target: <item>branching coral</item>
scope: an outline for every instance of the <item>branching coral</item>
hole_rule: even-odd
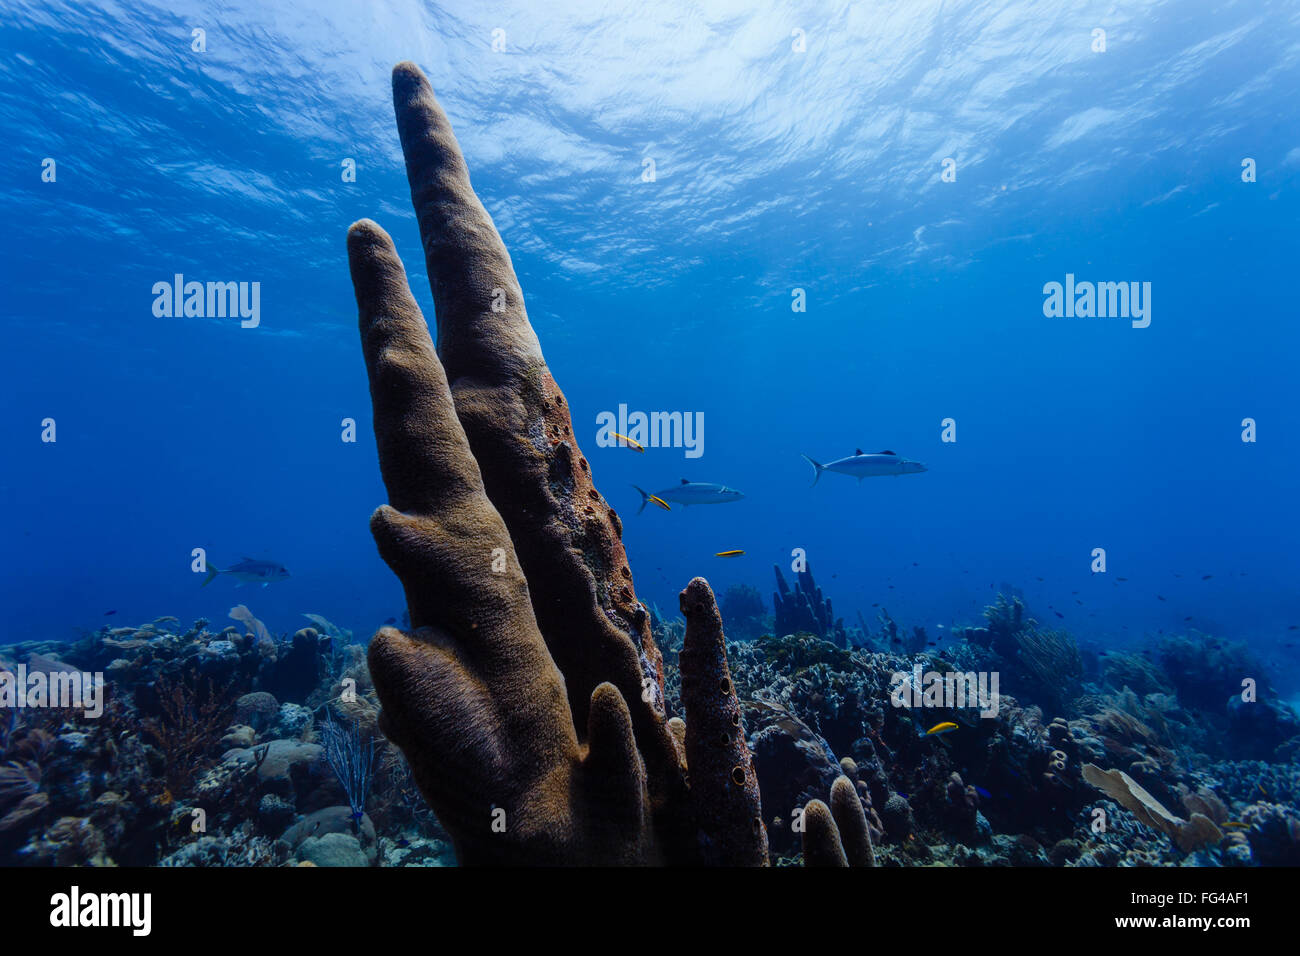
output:
[[[1116,691],[1128,688],[1141,695],[1156,692],[1168,692],[1171,688],[1166,678],[1159,668],[1148,659],[1140,654],[1113,653],[1105,659],[1103,670],[1106,683]]]
[[[1017,637],[1024,626],[1024,604],[1017,596],[1010,601],[1000,592],[996,604],[985,609],[984,615],[988,623],[986,629],[976,629],[984,633],[978,635],[979,639],[997,653],[1006,656],[1012,656],[1018,649]]]
[[[791,590],[784,577],[779,566],[774,566],[777,589],[773,595],[776,634],[779,636],[807,632],[831,641],[841,647],[848,647],[848,642],[842,619],[834,618],[831,600],[824,596],[820,587],[816,585],[810,566],[797,571],[795,587]]]
[[[210,681],[200,688],[196,680],[160,678],[155,687],[161,714],[143,721],[143,731],[160,747],[165,763],[164,778],[171,795],[177,796],[186,791],[204,756],[210,753],[221,738],[234,712],[234,702],[227,687],[215,688]]]
[[[1274,866],[1300,866],[1300,816],[1293,807],[1265,802],[1248,806],[1242,815],[1242,820],[1249,828],[1247,834],[1253,856],[1261,865]]]
[[[1073,638],[1063,631],[1043,630],[1031,626],[1019,630],[1016,634],[1018,649],[1017,661],[1031,690],[1057,713],[1064,713],[1079,691],[1083,670],[1078,647]]]
[[[12,761],[6,765],[0,765],[0,812],[7,810],[11,805],[20,803],[27,797],[36,793],[40,786],[42,775],[39,765],[32,761],[22,764]]]
[[[1255,677],[1262,695],[1269,689],[1265,673],[1243,644],[1225,642],[1206,635],[1197,634],[1192,636],[1166,637],[1160,641],[1158,649],[1159,660],[1183,705],[1214,712],[1220,711],[1229,697],[1240,693],[1243,677]]]
[[[1033,619],[1026,619],[1024,603],[1018,597],[1010,600],[1000,593],[996,603],[984,610],[988,627],[967,629],[964,634],[973,644],[990,649],[1009,663],[1013,672],[1011,683],[1020,688],[1018,692],[1047,706],[1055,713],[1064,713],[1080,692],[1084,671],[1082,658],[1077,644],[1068,633],[1041,628]]]
[[[21,725],[19,707],[9,707],[7,716],[0,718],[0,755],[5,754],[14,735]]]
[[[567,404],[545,363],[505,246],[470,184],[467,168],[445,115],[419,68],[403,62],[392,73],[396,116],[437,312],[437,352],[391,240],[375,223],[363,219],[349,229],[348,250],[372,400],[381,471],[390,499],[370,520],[379,551],[404,585],[412,631],[383,628],[369,646],[370,670],[383,708],[380,726],[408,757],[415,780],[450,834],[462,863],[757,862],[764,828],[746,797],[753,784],[734,742],[743,738],[725,668],[716,605],[705,581],[696,578],[682,595],[687,617],[683,662],[696,642],[709,679],[682,683],[686,713],[713,715],[688,720],[680,744],[664,718],[662,664],[645,609],[636,599],[617,515],[596,489],[574,435]],[[684,765],[700,744],[725,750],[737,760],[694,759],[688,788]],[[692,800],[691,791],[727,794],[727,800]],[[705,778],[726,762],[726,782]]]

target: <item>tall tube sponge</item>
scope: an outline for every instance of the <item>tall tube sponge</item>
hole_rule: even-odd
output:
[[[436,349],[389,235],[366,219],[349,230],[348,251],[372,400],[380,466],[389,499],[370,519],[378,549],[405,588],[412,631],[383,628],[372,641],[369,658],[386,734],[405,752],[419,787],[452,837],[463,863],[766,863],[766,838],[743,734],[733,725],[720,760],[699,757],[688,772],[688,754],[703,754],[689,718],[681,744],[664,720],[662,660],[634,591],[617,514],[599,494],[573,432],[567,403],[546,366],[505,246],[473,189],[458,144],[425,76],[407,62],[393,71],[394,105],[438,319]],[[725,645],[708,583],[696,578],[682,598],[705,609],[694,625],[702,667],[725,668]],[[721,749],[711,718],[739,713],[733,688],[718,679],[684,704]],[[711,778],[714,766],[725,767],[726,780]]]

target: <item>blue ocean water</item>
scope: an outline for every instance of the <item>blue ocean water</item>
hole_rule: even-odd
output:
[[[510,249],[532,319],[601,489],[620,511],[639,596],[670,615],[691,576],[772,592],[773,568],[802,548],[838,615],[874,623],[880,605],[902,625],[974,624],[1000,589],[1020,588],[1032,613],[1098,648],[1194,630],[1250,643],[1292,694],[1300,630],[1295,365],[1300,8],[1286,3],[925,3],[644,4],[311,3],[5,3],[0,9],[0,121],[4,130],[5,347],[0,353],[4,567],[0,642],[69,638],[108,622],[139,623],[163,614],[225,622],[229,607],[244,602],[275,631],[294,631],[311,611],[363,634],[403,610],[402,590],[373,547],[366,518],[383,501],[343,238],[351,221],[371,216],[392,233],[427,317],[433,312],[391,107],[390,66],[411,58],[427,72],[461,140],[475,187]],[[620,409],[703,414],[703,449],[597,447],[597,416]],[[1045,316],[1045,284],[1077,281],[1150,283],[1149,321]],[[260,320],[155,315],[155,283],[260,282]],[[814,479],[804,454],[825,462],[858,450],[892,450],[929,466],[920,476]],[[722,482],[746,494],[738,503],[635,513],[640,495],[684,479]],[[246,556],[283,562],[292,577],[265,589],[203,582],[190,566],[194,547],[222,568]]]

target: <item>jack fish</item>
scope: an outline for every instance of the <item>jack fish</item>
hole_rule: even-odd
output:
[[[820,463],[805,455],[803,456],[815,469],[814,486],[824,471],[838,472],[855,477],[860,481],[864,477],[911,474],[920,473],[929,470],[922,463],[905,459],[888,450],[873,454],[864,453],[861,449],[857,449],[854,455],[824,464]]]
[[[637,486],[632,486],[642,495],[642,501],[637,513],[640,514],[653,498],[680,504],[684,507],[694,504],[708,504],[733,502],[744,498],[743,494],[724,485],[714,483],[692,482],[682,478],[680,484],[654,493],[649,493]]]
[[[236,587],[246,583],[259,583],[264,587],[275,581],[287,579],[290,575],[286,568],[274,562],[261,561],[245,557],[241,562],[226,569],[219,569],[212,565],[208,565],[208,572],[202,586],[209,584],[220,573],[236,578]]]

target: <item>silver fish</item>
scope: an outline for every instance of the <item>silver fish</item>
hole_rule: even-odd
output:
[[[694,504],[708,504],[733,502],[741,499],[745,496],[739,491],[718,483],[691,482],[683,478],[680,484],[654,493],[652,497],[657,497],[664,501],[680,504],[684,507]],[[642,495],[642,501],[637,513],[641,514],[652,495],[639,487],[632,485]]]
[[[872,454],[864,453],[861,449],[857,449],[854,455],[824,464],[818,462],[808,456],[803,456],[815,469],[814,486],[824,471],[838,472],[855,477],[860,481],[865,477],[922,473],[928,470],[924,464],[902,458],[892,451],[888,450]]]
[[[242,561],[226,569],[219,569],[212,565],[208,565],[208,573],[202,586],[206,586],[219,574],[225,574],[236,578],[236,588],[245,583],[259,583],[264,587],[275,581],[287,579],[290,575],[286,567],[274,562],[257,560],[245,557]]]

